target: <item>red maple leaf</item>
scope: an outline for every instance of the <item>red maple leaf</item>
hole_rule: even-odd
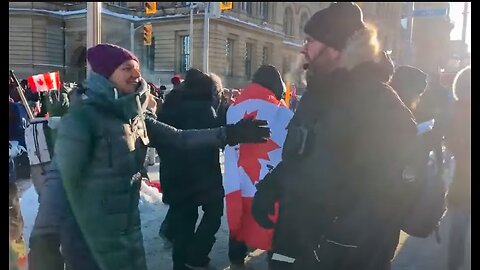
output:
[[[37,82],[37,84],[41,86],[42,84],[43,86],[43,82],[44,83],[42,79],[38,79]]]
[[[237,164],[238,167],[242,167],[249,177],[253,184],[259,181],[261,166],[259,159],[270,160],[268,154],[270,152],[281,147],[274,142],[270,137],[267,142],[258,144],[248,143],[243,143],[239,145],[239,158]],[[253,112],[244,114],[244,118],[251,118],[256,119],[258,111],[253,111]]]

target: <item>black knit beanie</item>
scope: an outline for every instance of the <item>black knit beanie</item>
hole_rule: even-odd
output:
[[[281,99],[283,94],[284,88],[281,76],[278,70],[274,66],[270,65],[261,65],[258,69],[254,74],[252,80],[253,83],[257,83],[268,89],[273,92],[277,99]]]
[[[362,11],[358,5],[352,2],[333,2],[330,6],[315,13],[305,25],[304,32],[312,37],[328,46],[337,49],[339,52],[343,50],[349,38],[358,30],[365,28]]]
[[[404,95],[412,95],[417,96],[423,93],[427,85],[427,74],[421,70],[415,67],[411,66],[399,66],[395,71],[390,84],[395,91],[402,97]]]

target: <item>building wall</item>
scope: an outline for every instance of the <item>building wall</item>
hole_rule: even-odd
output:
[[[234,2],[234,10],[223,12],[228,18],[210,19],[209,32],[209,71],[217,74],[222,78],[226,87],[236,88],[246,86],[250,80],[245,74],[245,58],[246,42],[253,43],[252,74],[262,64],[263,50],[264,45],[269,48],[269,59],[268,63],[276,66],[284,76],[289,72],[292,66],[290,62],[298,57],[303,38],[303,31],[300,31],[300,16],[305,13],[308,18],[316,11],[329,5],[325,3],[298,3],[286,5],[282,3],[269,3],[269,15],[266,20],[259,18],[259,3],[252,3],[252,14],[248,15],[245,10],[241,10],[241,2]],[[175,74],[179,72],[180,54],[181,46],[179,36],[184,35],[189,35],[189,16],[177,19],[161,20],[152,21],[153,33],[155,40],[155,71],[152,80],[165,82],[168,78],[168,74]],[[193,68],[203,69],[203,43],[204,19],[203,14],[194,15],[193,51]],[[226,40],[229,38],[234,40],[234,51],[233,76],[226,76]],[[286,37],[283,33],[283,20],[286,6],[293,10],[293,37]],[[176,4],[161,3],[167,10]],[[136,39],[142,39],[142,35],[137,35]],[[290,44],[283,44],[285,39]],[[240,22],[229,17],[237,18]],[[284,62],[289,63],[285,68]],[[264,30],[265,26],[271,30]]]
[[[42,15],[33,15],[26,17],[19,15],[11,15],[9,18],[9,64],[15,63],[13,67],[18,78],[23,78],[35,72],[41,73],[49,71],[53,69],[62,71],[64,63],[64,54],[63,46],[64,42],[63,29],[63,21],[61,18],[49,17]]]
[[[294,59],[298,56],[303,38],[301,15],[309,17],[319,9],[326,7],[329,3],[311,3],[307,2],[287,3],[268,2],[269,13],[267,19],[260,16],[261,2],[251,3],[252,13],[248,14],[241,2],[235,2],[233,10],[222,12],[228,17],[210,20],[209,65],[210,71],[216,73],[224,79],[226,87],[244,87],[250,80],[245,74],[245,50],[247,41],[253,43],[252,74],[262,63],[264,45],[269,48],[268,63],[276,66],[284,76],[290,71]],[[11,2],[9,6],[16,9],[9,12],[10,29],[9,48],[9,64],[23,78],[31,75],[61,69],[62,79],[79,81],[85,77],[86,12],[75,15],[63,15],[58,12],[47,12],[63,10],[80,10],[85,8],[85,3],[70,4],[66,2],[25,2],[15,3]],[[182,12],[188,15],[188,8],[179,6],[180,2],[164,2],[159,5],[159,10],[152,19],[155,52],[153,68],[147,69],[143,64],[148,61],[148,48],[143,45],[143,36],[141,28],[134,33],[135,52],[142,62],[143,74],[149,81],[166,83],[168,78],[179,70],[180,54],[179,35],[189,34],[189,18],[161,19],[153,18],[159,14],[169,14],[173,12]],[[102,42],[108,42],[130,48],[130,22],[127,18],[114,17],[102,14]],[[193,67],[203,69],[203,15],[200,11],[194,18],[193,53]],[[128,2],[126,6],[112,6],[117,2],[104,2],[104,8],[128,14],[143,15],[143,3]],[[225,49],[227,37],[235,40],[234,51],[233,76],[225,76],[225,67],[227,63]],[[287,8],[292,9],[292,35],[284,35],[284,15]],[[141,26],[141,22],[136,22],[134,27]]]

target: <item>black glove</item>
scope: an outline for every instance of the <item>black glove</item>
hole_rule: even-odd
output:
[[[277,191],[272,180],[275,181],[272,177],[272,173],[268,173],[263,180],[256,185],[257,191],[254,196],[252,203],[252,214],[257,223],[263,227],[267,229],[274,228],[274,224],[268,215],[273,215],[275,212],[275,203],[278,199],[276,195]]]
[[[267,121],[248,118],[244,118],[234,124],[230,124],[226,126],[226,139],[227,143],[231,146],[236,145],[240,143],[261,143],[265,142],[270,136],[270,128],[267,127]]]

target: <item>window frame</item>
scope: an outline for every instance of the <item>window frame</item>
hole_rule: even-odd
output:
[[[152,42],[150,46],[146,46],[146,59],[147,69],[154,71],[155,69],[155,38],[152,34]]]
[[[269,21],[269,2],[258,2],[258,14],[259,18],[263,19],[265,21]]]
[[[283,30],[286,36],[288,37],[292,37],[294,36],[293,25],[293,11],[291,7],[286,7],[284,12],[283,23]]]
[[[271,47],[272,46],[264,45],[262,49],[262,65],[266,65],[269,64],[270,60],[270,56],[271,52],[270,51]]]
[[[191,58],[190,45],[191,40],[189,34],[180,34],[179,37],[179,52],[178,69],[177,69],[179,73],[183,73],[187,71],[189,69],[190,65]]]
[[[252,6],[252,2],[240,2],[240,7],[242,11],[243,11],[247,14],[251,16],[252,14],[253,9]]]
[[[300,18],[299,31],[299,35],[302,40],[305,38],[304,28],[307,22],[308,22],[309,16],[307,12],[302,12]]]
[[[254,47],[254,43],[252,42],[247,42],[245,43],[245,47],[244,66],[245,64],[244,76],[248,79],[250,79],[252,75],[253,57],[254,52],[253,51]]]
[[[233,77],[234,73],[234,61],[235,39],[228,37],[225,41],[225,51],[226,61],[225,72],[225,76],[232,77]]]

